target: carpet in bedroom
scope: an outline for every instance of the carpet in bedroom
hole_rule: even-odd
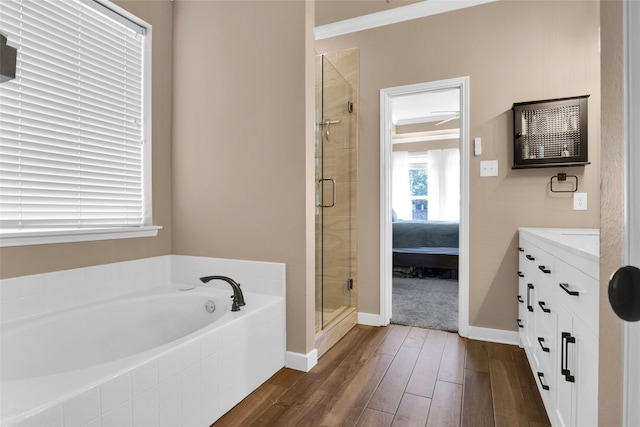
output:
[[[411,278],[393,277],[392,302],[392,314],[391,323],[401,325],[413,326],[423,328],[450,331],[458,331],[458,281],[450,279],[430,278]]]

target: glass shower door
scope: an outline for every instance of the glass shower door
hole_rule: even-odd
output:
[[[355,302],[352,291],[353,285],[355,260],[354,233],[355,214],[352,209],[355,197],[353,177],[356,148],[352,142],[351,114],[353,106],[352,101],[352,88],[329,61],[323,56],[319,56],[317,65],[316,110],[316,282],[316,332],[323,330],[333,321],[341,318],[341,314]]]

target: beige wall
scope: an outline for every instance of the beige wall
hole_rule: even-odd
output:
[[[174,1],[174,18],[173,189],[173,254],[286,262],[287,300],[287,350],[306,353],[313,348],[313,256],[313,86],[312,13],[305,2],[276,1]]]
[[[314,284],[313,92],[314,80],[313,43],[314,7],[309,2],[243,2],[146,0],[116,0],[117,4],[153,25],[153,224],[164,226],[157,238],[130,239],[54,245],[42,245],[0,249],[0,277],[5,278],[175,253],[230,258],[284,262],[287,268],[288,350],[306,353],[314,348],[313,320]]]
[[[599,362],[599,426],[619,426],[621,422],[620,408],[621,404],[621,322],[612,310],[608,300],[608,281],[614,271],[621,266],[622,194],[623,163],[622,156],[622,1],[601,1],[601,64],[602,114],[601,199],[600,282],[601,280],[599,337],[600,341]]]
[[[313,9],[307,2],[236,2],[121,0],[117,3],[154,25],[153,110],[153,169],[154,223],[163,226],[159,237],[0,249],[0,276],[4,278],[172,253],[285,262],[287,267],[288,350],[307,353],[313,346],[313,227]],[[515,317],[516,226],[599,226],[600,63],[598,49],[599,4],[595,2],[501,2],[317,42],[319,53],[359,47],[361,71],[359,181],[360,312],[378,312],[379,142],[379,88],[467,75],[471,76],[471,137],[482,136],[485,153],[482,158],[500,160],[500,177],[479,180],[479,158],[471,158],[471,325],[512,329]],[[580,176],[580,191],[589,192],[589,212],[572,212],[570,198],[549,195],[546,185],[555,169],[511,171],[510,109],[513,102],[583,94],[590,93],[590,167],[565,169]],[[603,21],[603,29],[615,30],[620,21]],[[604,326],[616,323],[604,315]],[[600,381],[608,392],[615,386]]]
[[[569,227],[599,227],[600,143],[600,64],[598,47],[599,3],[591,1],[557,2],[522,1],[502,1],[476,7],[346,35],[316,42],[316,50],[321,53],[357,47],[360,51],[359,206],[359,312],[379,313],[379,89],[462,76],[470,76],[470,138],[481,137],[483,141],[483,157],[470,157],[470,326],[515,330],[516,316],[517,226]],[[585,167],[512,170],[512,103],[518,102],[580,95],[589,94],[589,153],[592,164]],[[549,193],[548,186],[550,177],[560,171],[578,175],[580,182],[579,192],[588,192],[588,211],[572,211],[572,195]],[[479,179],[479,161],[499,160],[499,177]]]
[[[157,237],[60,244],[40,245],[0,248],[0,278],[6,278],[129,260],[171,254],[171,156],[172,52],[172,4],[171,0],[147,1],[120,0],[116,3],[153,25],[153,125],[152,129],[153,145],[152,169],[153,179],[153,224],[163,226]]]

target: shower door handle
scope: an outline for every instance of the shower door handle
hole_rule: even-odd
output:
[[[327,205],[326,205],[321,202],[318,206],[320,207],[327,208],[335,206],[337,198],[337,188],[335,180],[329,177],[325,178],[323,178],[319,180],[320,183],[322,187],[323,200],[324,198],[324,182],[329,180],[332,184],[332,203]]]
[[[341,124],[341,120],[327,120],[322,123],[322,124],[324,127],[325,137],[328,139],[330,135],[330,125],[335,124]]]

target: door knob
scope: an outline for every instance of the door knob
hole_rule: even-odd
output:
[[[609,282],[608,291],[608,295],[610,304],[615,313],[622,319],[626,321],[633,322],[640,320],[640,269],[632,266],[625,266],[620,268],[614,273]]]

